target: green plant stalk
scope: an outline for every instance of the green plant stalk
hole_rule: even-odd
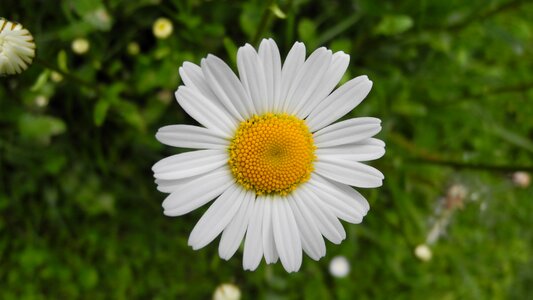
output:
[[[35,63],[39,64],[43,67],[47,69],[49,69],[58,73],[68,80],[90,88],[95,90],[97,93],[99,90],[98,86],[87,81],[75,75],[65,71],[50,63],[37,57],[34,60]]]
[[[267,26],[271,15],[272,15],[271,7],[274,1],[273,0],[269,0],[266,4],[266,6],[261,16],[260,22],[257,29],[252,41],[252,44],[257,46],[261,37],[266,29]]]

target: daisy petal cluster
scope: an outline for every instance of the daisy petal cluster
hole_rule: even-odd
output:
[[[0,17],[0,75],[8,75],[17,74],[27,69],[32,62],[35,55],[35,45],[31,33],[20,24],[11,22]]]
[[[365,76],[358,76],[335,89],[349,65],[349,56],[341,51],[335,53],[323,47],[313,51],[307,59],[304,43],[297,42],[293,45],[283,63],[276,43],[271,39],[264,39],[257,50],[248,44],[240,48],[237,55],[238,75],[222,60],[212,54],[202,59],[200,66],[186,61],[179,70],[183,83],[176,92],[177,101],[184,110],[202,126],[172,125],[160,128],[155,137],[160,141],[169,146],[196,149],[162,159],[153,166],[158,190],[169,194],[162,204],[166,216],[181,216],[213,201],[191,232],[188,243],[195,250],[204,247],[220,236],[219,257],[228,260],[234,255],[244,241],[243,266],[244,270],[255,270],[263,258],[267,264],[280,262],[288,272],[299,271],[303,252],[316,261],[327,254],[324,238],[335,244],[341,243],[347,236],[340,220],[356,224],[361,222],[369,209],[368,201],[352,187],[372,188],[381,186],[384,176],[380,171],[361,162],[378,159],[385,154],[385,143],[372,137],[382,129],[378,118],[364,117],[335,122],[356,107],[369,93],[373,83]]]

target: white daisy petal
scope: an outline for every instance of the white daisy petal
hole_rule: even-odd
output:
[[[321,47],[313,52],[305,62],[303,66],[299,70],[284,101],[284,111],[290,114],[296,114],[296,108],[306,103],[314,91],[314,88],[309,88],[316,86],[324,76],[325,73],[330,64],[332,56],[332,52],[323,47]]]
[[[309,127],[312,132],[316,131],[334,122],[355,108],[369,93],[372,87],[372,81],[368,80],[367,76],[363,75],[353,79],[341,86],[314,108],[306,120]]]
[[[315,153],[319,160],[322,158],[326,159],[329,158],[336,158],[355,161],[368,161],[377,159],[383,156],[385,153],[384,143],[377,139],[371,138],[355,143],[346,144],[330,147],[317,149]]]
[[[225,168],[221,168],[217,170],[202,176],[186,184],[171,194],[164,200],[162,205],[165,210],[164,214],[168,216],[179,216],[190,212],[205,204],[218,196],[227,189],[230,185],[234,184],[234,180],[229,171]],[[200,186],[203,188],[198,188]]]
[[[299,270],[302,262],[302,250],[301,241],[297,225],[294,216],[286,198],[279,197],[273,202],[272,219],[272,223],[276,248],[283,266],[287,272],[295,272]]]
[[[327,158],[316,162],[315,165],[316,173],[332,180],[352,186],[364,188],[372,188],[381,186],[384,178],[383,174],[378,170],[370,166],[357,162],[339,159],[333,159]]]
[[[254,113],[261,114],[265,113],[268,109],[268,103],[267,86],[263,64],[254,48],[249,44],[239,48],[237,55],[237,64],[239,72],[239,76],[245,89],[252,100],[252,103],[247,104],[254,104],[248,110],[248,114],[251,115]]]
[[[241,205],[235,216],[224,230],[222,234],[219,246],[219,254],[222,259],[229,260],[237,250],[246,232],[250,217],[253,213],[254,205],[255,193],[251,191],[245,191],[242,195],[243,200]]]
[[[198,150],[174,155],[163,159],[156,163],[152,168],[155,177],[159,179],[179,179],[193,176],[205,173],[213,170],[221,166],[226,164],[227,158],[227,152],[223,150]]]
[[[267,264],[275,263],[278,259],[278,254],[277,252],[273,234],[272,221],[272,210],[273,202],[278,200],[271,197],[259,196],[258,199],[265,202],[264,206],[263,215],[262,235],[263,241],[263,248],[265,260]]]
[[[208,149],[226,149],[229,145],[229,141],[216,133],[216,132],[206,128],[189,125],[168,125],[170,126],[165,126],[159,129],[156,135],[157,140],[166,145],[185,148]]]
[[[355,189],[348,185],[343,184],[335,181],[330,180],[321,176],[317,174],[313,174],[312,180],[308,184],[318,186],[324,191],[329,191],[330,194],[335,195],[339,199],[347,203],[348,206],[353,207],[359,211],[363,216],[370,210],[370,206],[367,200]]]
[[[164,179],[155,179],[155,183],[157,184],[157,189],[162,192],[165,193],[171,193],[178,189],[179,189],[186,184],[194,180],[203,175],[203,174],[199,175],[180,179],[170,179],[172,180]]]
[[[296,115],[302,119],[307,117],[314,108],[330,94],[342,78],[348,67],[350,59],[350,56],[341,51],[340,51],[333,54],[330,65],[325,72],[322,78],[307,101],[300,101],[296,108]]]
[[[207,98],[215,102],[219,103],[219,102],[216,96],[212,91],[207,82],[202,72],[201,67],[195,64],[188,62],[184,62],[182,66],[179,69],[179,73],[182,80],[187,87],[193,88],[199,91]]]
[[[5,75],[12,75],[26,70],[33,60],[35,53],[35,44],[32,36],[28,30],[23,28],[20,24],[11,22],[0,17],[0,76]]]
[[[231,137],[237,125],[234,118],[221,109],[210,100],[206,98],[203,94],[191,88],[182,85],[176,92],[175,96],[181,107],[192,117],[202,125],[226,137]]]
[[[314,141],[317,148],[329,147],[358,142],[371,137],[378,133],[381,129],[380,120],[376,118],[366,117],[356,118],[350,119],[333,124],[318,131],[313,134]]]
[[[188,62],[184,62],[182,66],[179,69],[179,73],[182,80],[185,86],[189,87],[199,92],[206,97],[209,101],[215,105],[221,110],[225,112],[229,116],[234,119],[235,123],[239,121],[232,116],[226,108],[217,97],[211,89],[202,71],[201,67],[195,64]]]
[[[226,63],[217,57],[209,54],[207,58],[202,60],[201,65],[203,73],[211,88],[211,89],[220,101],[237,120],[241,121],[250,117],[254,113],[251,100],[246,92],[239,79]]]
[[[270,111],[275,111],[275,108],[279,106],[281,90],[281,60],[279,51],[277,45],[273,39],[264,39],[261,43],[258,52],[260,58],[263,64],[265,75],[267,90],[267,97],[266,99],[268,103],[267,108]]]
[[[349,186],[335,182],[332,182],[319,176],[314,174],[312,178],[309,182],[309,188],[320,198],[327,204],[329,205],[336,216],[345,221],[356,224],[360,223],[369,210],[369,206],[367,200],[358,192]]]
[[[263,256],[262,231],[262,222],[264,205],[264,201],[261,202],[259,198],[255,200],[253,206],[253,211],[249,220],[246,236],[244,247],[243,262],[243,266],[244,270],[249,270],[253,271],[257,268]]]
[[[293,212],[300,234],[303,249],[313,260],[318,260],[326,254],[326,250],[325,243],[312,215],[308,210],[306,204],[299,198],[299,194],[293,193],[287,197],[289,197],[289,204]]]
[[[281,73],[281,82],[280,95],[279,102],[275,103],[274,111],[272,111],[276,113],[285,111],[283,109],[285,106],[285,100],[292,86],[296,76],[301,68],[305,62],[305,58],[306,52],[304,43],[296,42],[291,49],[288,54],[283,65]]]
[[[234,184],[224,191],[221,196],[220,195],[203,215],[193,229],[188,240],[188,244],[195,250],[202,248],[211,242],[224,230],[236,213],[241,205],[244,198],[242,197],[246,192],[238,186]]]
[[[318,228],[324,237],[335,244],[340,244],[346,237],[345,231],[342,225],[335,215],[327,205],[312,192],[314,191],[307,189],[304,185],[296,191],[304,203],[299,207],[301,208],[305,205],[313,216]]]
[[[19,54],[17,54],[13,51],[8,51],[3,54],[12,62],[12,63],[14,66],[17,74],[23,72],[21,71],[27,68],[27,66],[24,62],[19,56]]]

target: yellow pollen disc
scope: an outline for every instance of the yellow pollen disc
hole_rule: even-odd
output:
[[[291,192],[300,184],[308,180],[313,169],[313,162],[315,158],[314,152],[316,148],[311,133],[304,121],[294,116],[283,114],[274,114],[268,113],[261,116],[254,116],[240,124],[232,141],[229,148],[230,158],[228,162],[232,172],[237,181],[247,189],[253,189],[258,195],[265,194],[278,194],[285,195]]]

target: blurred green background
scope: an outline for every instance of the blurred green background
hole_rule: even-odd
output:
[[[246,299],[527,299],[533,298],[533,190],[527,180],[533,165],[533,4],[529,1],[500,0],[450,1],[292,0],[278,1],[241,1],[77,0],[65,1],[1,0],[0,16],[21,23],[33,33],[37,46],[37,61],[23,74],[0,78],[0,299],[208,299],[220,283],[234,283]],[[383,188],[362,191],[372,206],[362,225],[345,224],[348,237],[341,245],[328,244],[328,255],[317,263],[306,257],[299,273],[288,275],[279,264],[259,267],[256,272],[243,272],[241,250],[228,263],[217,258],[218,241],[197,252],[187,246],[188,235],[205,208],[179,218],[164,217],[160,205],[165,195],[156,191],[150,166],[158,160],[181,150],[161,145],[153,137],[159,126],[193,122],[174,101],[173,93],[181,83],[177,68],[185,61],[197,62],[211,52],[234,66],[236,48],[248,42],[256,45],[261,37],[274,37],[284,57],[294,41],[304,41],[309,52],[322,45],[351,54],[351,63],[344,80],[366,73],[375,84],[369,96],[350,116],[374,116],[383,119],[384,130],[377,136],[387,143],[386,157],[372,163],[387,176]],[[351,264],[350,275],[338,279],[328,272],[329,261],[337,255],[345,256]],[[155,38],[151,27],[160,16],[170,19],[175,29],[167,39]],[[81,38],[89,42],[87,53],[76,54],[72,42]],[[432,257],[416,256],[415,247],[425,244],[431,249]]]

